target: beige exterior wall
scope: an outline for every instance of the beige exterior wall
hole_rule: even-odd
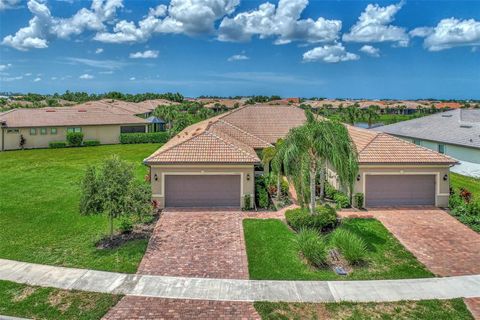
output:
[[[164,208],[165,204],[164,190],[165,180],[165,175],[181,175],[190,174],[194,175],[229,174],[241,175],[241,200],[240,207],[244,206],[243,201],[243,197],[249,193],[251,196],[253,206],[254,192],[254,165],[226,165],[219,164],[217,165],[152,165],[150,175],[152,191],[152,198],[158,202],[159,208]]]
[[[3,129],[4,135],[3,139],[4,143],[3,150],[15,150],[20,149],[19,144],[21,134],[25,138],[26,142],[24,147],[25,149],[42,148],[48,148],[50,142],[57,141],[66,141],[67,128],[80,127],[84,135],[84,140],[99,140],[101,144],[118,144],[120,135],[120,127],[129,125],[99,125],[95,126],[79,126],[57,127],[45,127],[48,133],[42,136],[40,127],[36,127],[36,135],[30,135],[30,128],[17,128],[20,132],[16,133],[7,133],[7,129]],[[57,134],[51,134],[51,128],[57,128]],[[14,128],[8,128],[11,129],[16,129]]]
[[[414,166],[402,165],[360,165],[359,172],[360,180],[356,181],[354,188],[356,193],[365,193],[365,187],[366,177],[369,175],[384,175],[388,174],[393,175],[406,175],[413,174],[417,175],[422,174],[435,175],[436,187],[436,207],[447,207],[448,205],[450,185],[449,166],[442,165],[434,166],[424,166],[418,165]],[[329,167],[327,174],[328,181],[337,189],[342,189],[339,183],[335,172]],[[443,179],[446,174],[448,179],[445,182]]]

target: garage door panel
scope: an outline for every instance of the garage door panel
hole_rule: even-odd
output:
[[[435,175],[366,175],[366,207],[383,206],[397,206],[420,205],[435,205]]]
[[[165,175],[165,207],[240,207],[240,198],[241,188],[240,175]]]

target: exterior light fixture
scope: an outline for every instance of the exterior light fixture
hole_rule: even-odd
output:
[[[359,173],[356,178],[357,181],[360,181],[361,177]]]
[[[443,180],[446,181],[448,180],[448,174],[446,174],[443,176]]]
[[[156,173],[154,175],[154,180],[157,181],[158,181],[158,177]]]
[[[250,175],[251,174],[247,173],[246,178],[247,181],[250,181]]]

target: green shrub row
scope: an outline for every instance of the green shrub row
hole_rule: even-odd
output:
[[[328,256],[327,246],[324,240],[320,235],[318,231],[314,229],[310,229],[306,228],[299,231],[297,238],[297,243],[298,249],[309,262],[311,264],[318,267],[321,267],[327,264],[327,254]]]
[[[81,132],[68,132],[66,136],[66,141],[67,139],[68,146],[77,147],[81,146],[84,138],[84,134]]]
[[[318,206],[316,209],[316,214],[311,215],[307,208],[302,208],[287,210],[285,214],[286,220],[289,226],[297,232],[303,229],[308,229],[306,228],[314,229],[320,231],[324,231],[329,230],[336,226],[337,220],[336,210],[332,207],[328,205],[323,206]]]
[[[456,217],[458,220],[467,225],[472,229],[480,233],[480,201],[473,201],[467,202],[457,193],[455,193],[450,196],[449,201],[450,214]]]
[[[67,142],[65,141],[51,141],[53,142],[49,142],[49,147],[52,148],[66,148],[67,146]]]
[[[77,145],[71,145],[65,141],[51,141],[53,142],[49,142],[49,147],[52,148],[62,148],[73,147],[77,147]],[[100,145],[100,141],[96,140],[85,140],[82,145],[83,146],[96,146]]]
[[[356,193],[353,198],[354,206],[356,208],[361,209],[363,208],[364,200],[364,194],[362,193]]]
[[[123,144],[129,144],[150,143],[164,143],[168,141],[170,137],[167,132],[151,132],[149,133],[124,133],[120,134],[120,142]]]
[[[361,238],[355,234],[343,229],[336,229],[331,235],[330,241],[332,245],[338,249],[346,260],[351,264],[357,264],[365,260],[367,252],[367,247],[365,241]]]
[[[83,142],[83,146],[96,146],[100,145],[100,141],[98,140],[86,140]]]

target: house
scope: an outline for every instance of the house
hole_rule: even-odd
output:
[[[100,108],[61,107],[57,108],[21,109],[13,109],[0,114],[0,151],[21,149],[20,143],[22,136],[25,141],[23,148],[44,148],[49,147],[49,142],[60,141],[65,141],[68,132],[84,132],[84,140],[98,140],[102,144],[114,144],[119,143],[120,133],[135,132],[145,132],[148,124],[146,120],[130,114],[122,113],[116,113]]]
[[[249,105],[231,111],[188,127],[143,161],[150,167],[150,175],[153,197],[159,207],[242,207],[246,196],[254,197],[254,168],[260,164],[259,152],[287,135],[290,129],[302,125],[306,120],[303,109],[291,106]],[[356,180],[355,192],[365,193],[366,206],[419,205],[434,205],[442,207],[447,206],[449,195],[449,169],[456,161],[446,156],[384,133],[347,126],[352,139],[359,153],[360,170]],[[334,186],[339,187],[336,172],[329,170],[328,179]]]
[[[452,171],[467,175],[480,177],[480,109],[457,109],[424,117],[375,128],[377,130],[391,134],[426,148],[445,154],[454,158],[460,160],[460,164],[452,168]]]

